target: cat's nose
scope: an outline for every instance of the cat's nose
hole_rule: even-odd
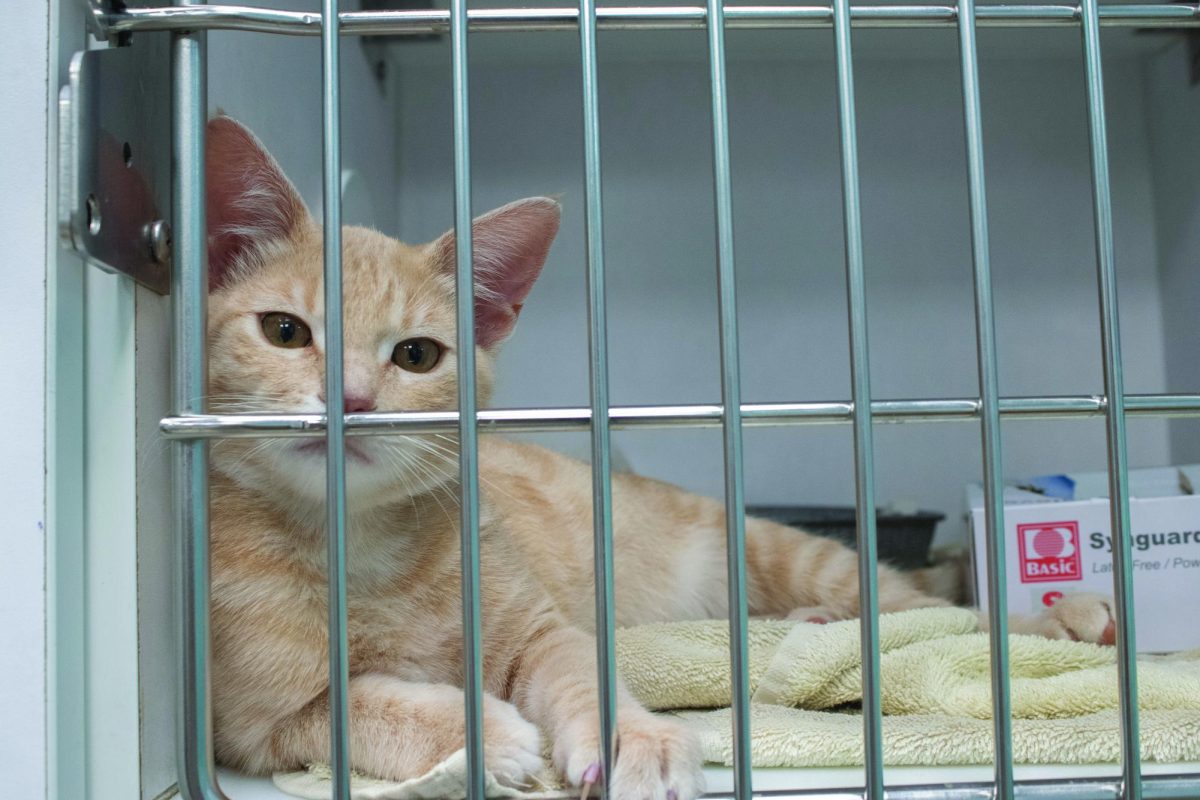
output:
[[[344,413],[361,413],[370,412],[376,410],[376,404],[374,396],[360,395],[346,395],[344,399]]]

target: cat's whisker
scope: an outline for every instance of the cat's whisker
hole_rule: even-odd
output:
[[[409,465],[407,461],[407,455],[403,450],[392,447],[382,448],[383,454],[395,470],[402,482],[405,493],[408,497],[409,503],[413,508],[418,530],[422,527],[420,515],[420,505],[417,501],[417,493],[409,476]]]
[[[422,474],[426,475],[431,485],[427,493],[432,497],[448,520],[452,518],[449,512],[443,504],[439,496],[444,489],[444,485],[439,485],[438,477],[427,465],[416,462],[415,466]],[[454,494],[453,499],[455,506],[459,505],[457,496]]]
[[[252,447],[245,452],[229,468],[231,472],[235,472],[248,463],[257,455],[267,450],[270,446],[270,442],[263,442]]]
[[[429,484],[429,488],[438,488],[446,483],[448,476],[434,470],[426,460],[409,454],[411,461],[412,468],[423,476]]]
[[[430,457],[436,461],[436,463],[449,467],[458,467],[458,460],[457,453],[453,455],[436,450],[428,446],[428,443],[419,442],[417,443],[421,450],[423,455]]]
[[[448,521],[453,518],[439,495],[444,494],[451,496],[453,504],[458,505],[458,498],[445,490],[446,475],[440,474],[423,459],[400,442],[392,440],[383,442],[380,451],[386,455],[392,465],[396,466],[408,476],[415,475],[420,478],[419,485],[414,486],[409,480],[405,487],[416,507],[416,494],[421,493],[430,495]],[[432,455],[443,460],[448,465],[452,463],[444,455],[429,448],[430,443],[413,437],[406,440],[418,445],[422,455]]]
[[[447,464],[457,466],[459,457],[457,447],[452,449],[446,445],[424,439],[413,439],[428,453],[433,456],[443,458]],[[490,479],[481,471],[479,475],[481,484],[493,492],[507,498],[512,499],[512,495],[506,491],[496,482]],[[457,445],[457,439],[438,434],[434,434],[437,438],[452,441]]]
[[[450,512],[442,502],[439,495],[443,493],[440,487],[430,492],[431,495],[439,507],[447,521],[452,521],[453,518]],[[455,499],[455,505],[458,505],[456,497]]]
[[[281,395],[269,393],[213,393],[203,396],[211,412],[216,413],[247,414],[270,413],[286,413],[291,410],[288,402],[283,399]]]
[[[141,472],[145,471],[151,458],[161,455],[170,447],[171,441],[163,437],[155,436],[143,441],[138,449],[137,466],[137,470]]]
[[[271,448],[272,446],[280,444],[279,440],[271,439],[264,439],[251,447],[236,460],[228,469],[231,471],[235,471],[240,468],[255,456]],[[227,440],[232,443],[235,440]]]

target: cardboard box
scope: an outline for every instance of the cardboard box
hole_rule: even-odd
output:
[[[1010,613],[1034,613],[1069,593],[1092,592],[1113,596],[1113,582],[1107,480],[1105,472],[1039,477],[1007,486],[1004,493],[1008,604]],[[1200,466],[1130,470],[1130,508],[1133,538],[1134,600],[1137,644],[1139,652],[1169,652],[1200,647],[1200,626],[1195,623],[1200,604],[1200,494]],[[986,546],[982,488],[978,484],[967,486],[975,591],[981,608],[986,608]]]

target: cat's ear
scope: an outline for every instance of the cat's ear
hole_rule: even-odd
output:
[[[290,235],[308,218],[308,213],[298,192],[262,144],[249,129],[223,113],[208,121],[206,133],[206,203],[210,290],[218,288],[228,280],[234,267],[247,252]]]
[[[501,342],[511,333],[523,304],[541,270],[559,226],[561,209],[558,202],[545,196],[516,201],[476,218],[473,222],[473,263],[475,279],[475,320],[477,344],[488,349]],[[433,257],[438,268],[453,277],[456,267],[455,231],[451,230],[433,243]]]

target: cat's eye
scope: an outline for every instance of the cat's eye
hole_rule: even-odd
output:
[[[261,319],[261,326],[266,339],[274,345],[283,348],[302,348],[308,346],[312,340],[311,330],[305,322],[291,315],[281,312],[272,312],[263,315]]]
[[[442,347],[432,339],[426,338],[415,338],[403,341],[397,344],[393,350],[392,361],[398,366],[405,370],[420,373],[430,372],[439,362],[442,354]]]

